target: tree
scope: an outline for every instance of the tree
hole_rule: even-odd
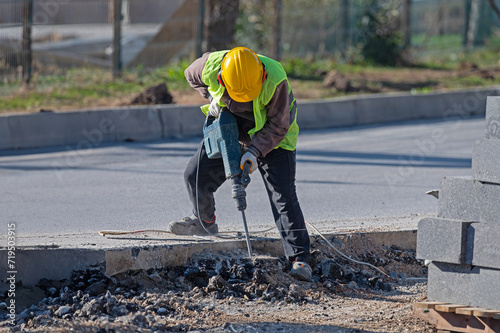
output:
[[[205,27],[204,40],[202,46],[202,50],[205,52],[232,48],[234,41],[234,37],[236,29],[236,22],[239,12],[239,0],[207,0],[207,10],[205,11],[204,26]]]
[[[492,8],[500,20],[500,10],[496,4],[495,4],[494,0],[488,0],[489,3]]]
[[[487,2],[480,0],[466,0],[465,34],[464,45],[468,48],[483,45],[486,40],[491,34],[491,12]],[[492,1],[488,1],[490,6],[495,9],[497,5]]]
[[[371,0],[367,0],[364,14],[361,25],[362,32],[361,53],[366,61],[378,64],[392,66],[396,65],[401,61],[402,39],[400,28],[400,22],[399,1],[389,0],[381,1]]]

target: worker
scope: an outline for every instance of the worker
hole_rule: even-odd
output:
[[[280,63],[244,47],[237,47],[228,51],[208,52],[193,62],[185,71],[185,76],[190,85],[211,103],[201,107],[205,115],[218,117],[223,108],[227,108],[236,118],[239,131],[239,139],[243,152],[240,163],[242,168],[246,161],[251,161],[250,174],[258,168],[262,176],[272,208],[272,212],[283,243],[285,255],[293,264],[291,274],[300,280],[312,280],[312,271],[310,265],[310,242],[303,214],[297,198],[295,183],[296,159],[296,145],[299,129],[297,122],[297,105],[284,70]],[[171,232],[178,235],[196,235],[219,232],[216,223],[214,193],[226,179],[222,159],[208,159],[202,140],[199,148],[188,164],[184,175],[190,199],[193,205],[193,214],[179,221],[171,222],[169,226]],[[198,187],[196,190],[197,169],[199,164]],[[205,228],[201,225],[198,216],[198,205],[200,217]]]

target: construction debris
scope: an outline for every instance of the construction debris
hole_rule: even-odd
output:
[[[284,258],[261,256],[248,259],[243,249],[218,253],[208,250],[192,257],[186,266],[126,272],[110,277],[105,276],[101,267],[95,267],[82,271],[75,271],[70,279],[59,281],[41,280],[37,286],[45,292],[44,300],[18,313],[16,330],[22,329],[29,332],[43,332],[49,327],[55,332],[63,332],[71,328],[76,331],[95,332],[106,332],[111,329],[117,332],[149,332],[154,331],[255,332],[266,323],[275,328],[295,332],[310,331],[341,332],[322,328],[332,325],[354,329],[342,332],[355,332],[359,328],[385,327],[386,332],[404,332],[406,326],[419,328],[407,332],[428,332],[431,327],[412,315],[412,302],[424,298],[425,285],[422,281],[407,279],[408,275],[425,277],[426,269],[422,262],[415,259],[415,251],[374,245],[364,237],[354,237],[341,249],[349,255],[373,264],[390,273],[391,279],[383,278],[377,271],[362,265],[356,265],[344,258],[330,252],[321,239],[313,243],[312,262],[314,276],[312,282],[297,281],[289,275],[291,263]],[[0,321],[8,318],[0,303]],[[5,321],[0,326],[9,327]]]

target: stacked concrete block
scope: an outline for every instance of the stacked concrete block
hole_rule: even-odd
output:
[[[446,219],[465,220],[474,222],[495,223],[500,224],[500,183],[487,183],[476,180],[470,177],[445,177],[441,183],[441,188],[439,192],[438,216]]]
[[[497,225],[485,223],[472,223],[467,230],[466,255],[465,263],[474,266],[487,267],[496,269],[500,269],[500,225]]]
[[[428,287],[428,300],[458,304],[475,307],[481,307],[500,310],[500,97],[487,97],[486,129],[484,138],[476,142],[473,150],[472,177],[444,177],[439,194],[438,217],[424,219],[419,222],[417,242],[417,258],[431,261],[429,266]]]
[[[500,102],[500,98],[488,98],[486,114],[486,122],[485,139],[477,141],[473,150],[473,160],[472,165],[473,177],[479,181],[500,184]]]
[[[452,264],[440,262],[432,262],[429,266],[428,299],[437,301],[483,308],[495,309],[499,309],[500,283],[500,270],[493,269],[477,266]]]
[[[417,250],[417,254],[420,258],[449,263],[461,264],[465,263],[466,251],[466,246],[467,228],[472,223],[458,220],[451,220],[436,218],[428,218],[420,221],[418,225]]]

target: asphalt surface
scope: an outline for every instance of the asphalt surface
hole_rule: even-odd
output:
[[[297,160],[297,192],[306,220],[328,231],[365,228],[370,229],[412,229],[423,216],[436,215],[438,201],[424,192],[438,188],[443,177],[470,175],[471,157],[474,141],[484,136],[484,117],[468,119],[421,121],[315,131],[302,131],[299,137]],[[105,145],[85,150],[72,146],[47,149],[0,151],[0,214],[3,225],[0,239],[7,235],[7,223],[15,223],[18,236],[25,237],[44,235],[54,238],[64,234],[95,234],[101,229],[166,229],[169,221],[190,215],[191,208],[183,181],[184,167],[197,148],[201,138],[143,143],[126,143],[115,145]],[[246,213],[250,230],[273,225],[270,205],[258,172],[252,175],[252,181],[247,190],[248,207]],[[231,198],[229,183],[225,183],[216,194],[218,224],[222,230],[242,229],[241,216]]]

